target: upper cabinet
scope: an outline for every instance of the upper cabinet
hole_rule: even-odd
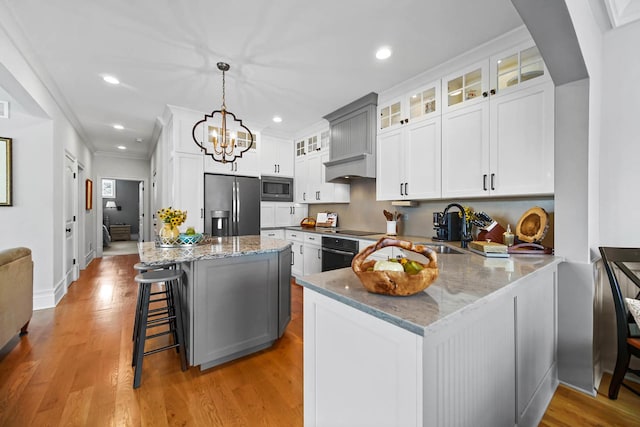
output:
[[[425,119],[432,118],[441,114],[441,84],[439,80],[407,93],[400,97],[378,105],[378,121],[377,125],[378,133],[388,131]]]
[[[262,175],[268,175],[294,177],[294,150],[293,145],[290,140],[272,137],[263,135],[261,139],[262,145],[260,167],[260,171]]]
[[[489,61],[484,61],[466,67],[445,77],[442,82],[444,94],[443,113],[449,112],[481,102],[488,97],[490,93],[489,84]]]
[[[250,146],[249,150],[243,153],[242,157],[237,157],[233,163],[223,163],[214,161],[211,157],[205,155],[204,168],[204,173],[214,173],[232,175],[255,176],[260,176],[261,164],[260,153],[261,155],[261,138],[259,133],[252,134],[253,141],[248,133],[238,131],[236,137],[236,145],[242,147]]]
[[[347,203],[350,199],[350,184],[334,183],[326,182],[326,167],[324,163],[329,161],[330,145],[330,132],[328,128],[322,128],[321,130],[311,133],[307,136],[295,139],[294,192],[294,202],[299,203]]]
[[[448,92],[448,103],[442,118],[442,197],[447,198],[487,196],[515,196],[553,193],[554,107],[554,88],[537,49],[531,42],[493,56],[485,62],[486,67],[473,66],[451,76],[459,75],[454,79],[448,78],[442,83]],[[486,68],[490,69],[488,83],[478,83],[478,69],[486,76]],[[470,95],[471,87],[482,91]],[[472,73],[472,78],[465,78]]]

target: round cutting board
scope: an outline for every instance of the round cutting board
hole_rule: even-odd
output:
[[[517,238],[520,242],[537,243],[543,240],[547,233],[549,228],[549,215],[542,207],[534,207],[524,213],[518,222],[515,233]]]

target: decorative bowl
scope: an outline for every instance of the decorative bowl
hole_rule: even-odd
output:
[[[384,237],[374,244],[367,247],[357,254],[352,261],[352,269],[368,292],[394,296],[408,296],[421,292],[433,283],[439,275],[436,252],[427,246],[421,245],[414,245],[412,242]],[[396,246],[426,256],[429,260],[428,264],[420,263],[424,268],[413,275],[405,272],[384,270],[372,271],[376,260],[365,260],[371,254],[387,246]]]
[[[180,233],[180,237],[179,235],[181,245],[182,244],[195,244],[199,243],[202,239],[203,235],[199,233],[189,235],[184,233]]]

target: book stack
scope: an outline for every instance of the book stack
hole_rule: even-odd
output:
[[[500,243],[483,241],[471,241],[468,247],[472,252],[477,253],[486,257],[497,258],[505,258],[509,257],[508,250],[508,246]]]

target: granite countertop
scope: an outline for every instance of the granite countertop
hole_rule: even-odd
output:
[[[251,236],[241,236],[214,238],[209,238],[206,242],[187,247],[168,248],[156,247],[155,242],[148,242],[138,243],[138,249],[141,262],[152,265],[170,262],[188,262],[200,260],[224,258],[271,252],[278,252],[290,247],[291,243],[283,240],[259,236],[260,235],[253,235]]]
[[[403,297],[368,293],[350,267],[306,276],[297,279],[298,283],[305,287],[422,336],[427,332],[452,321],[459,315],[493,299],[525,277],[545,268],[549,268],[561,262],[563,258],[547,255],[513,255],[508,258],[486,258],[480,255],[467,253],[463,254],[438,254],[439,278],[425,290],[415,295]]]

